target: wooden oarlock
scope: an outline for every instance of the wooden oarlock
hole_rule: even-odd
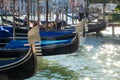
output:
[[[40,53],[41,55],[41,48],[40,44],[41,40],[39,33],[39,27],[37,26],[33,27],[28,33],[28,40],[29,44],[24,44],[24,46],[32,46],[32,49],[34,53]],[[36,43],[37,42],[39,43]],[[38,46],[38,44],[39,44],[39,45]]]

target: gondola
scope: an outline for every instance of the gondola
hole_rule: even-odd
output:
[[[42,56],[59,55],[64,54],[69,54],[73,53],[78,49],[79,45],[78,35],[76,32],[76,36],[75,36],[72,38],[60,40],[42,40],[39,44],[38,42],[36,46],[37,48],[40,47],[42,48],[40,50],[43,52],[38,53],[37,54],[37,55],[41,55],[41,53],[42,53]],[[29,46],[23,46],[24,44],[28,44],[28,41],[26,40],[12,40],[6,45],[3,46],[6,48],[18,49],[16,48],[21,49],[27,49],[25,50],[29,49]],[[11,56],[13,54],[6,54],[7,56]],[[38,27],[37,28],[38,30]]]
[[[98,33],[101,31],[105,30],[106,28],[106,21],[102,20],[103,21],[93,22],[88,23],[87,28],[83,27],[84,32],[87,33],[95,32]],[[63,31],[75,31],[75,27],[72,27],[72,29],[70,28],[69,30],[69,28],[66,30]],[[85,31],[85,29],[86,29],[86,30]]]
[[[3,46],[1,46],[0,51],[0,55],[1,53],[0,58],[0,80],[21,80],[26,79],[31,77],[36,73],[37,69],[37,63],[36,54],[33,53],[33,51],[32,47],[30,47],[27,49],[19,49],[7,48]],[[12,54],[11,56],[7,56],[5,55],[9,55]],[[15,56],[16,55],[18,56]]]
[[[24,23],[24,20],[16,17],[14,18],[16,22]],[[59,22],[62,24],[60,25],[66,26],[67,24],[64,20]],[[42,25],[45,25],[46,23],[46,21],[40,21]],[[50,23],[55,23],[55,21],[48,21],[48,25]],[[30,20],[30,22],[34,22],[34,20]]]
[[[88,28],[87,33],[94,32],[99,32],[106,29],[106,21],[104,20],[96,22],[89,22],[88,24]],[[78,19],[79,18],[78,15],[70,16],[72,15],[66,15],[69,17],[74,19]]]
[[[36,56],[32,51],[31,49],[27,50],[17,50],[11,49],[13,50],[5,48],[1,48],[0,51],[0,53],[4,53],[3,57],[4,55],[6,56],[6,54],[11,54],[11,53],[13,54],[22,53],[22,54],[16,57],[12,56],[14,57],[11,56],[10,58],[8,55],[7,59],[5,56],[4,58],[0,58],[1,59],[0,62],[0,79],[5,78],[2,80],[20,80],[24,79],[29,78],[35,74],[36,72],[37,65],[36,62]],[[25,55],[22,55],[23,54]]]
[[[78,19],[79,18],[78,15],[72,15],[74,16],[67,14],[67,16],[73,19]]]
[[[106,21],[98,21],[100,22],[91,23],[93,22],[89,23],[88,24],[88,32],[87,30],[88,34],[90,32],[99,32],[106,29]]]
[[[2,27],[0,27],[0,37],[11,37],[12,35],[9,31],[11,30],[9,29],[10,30],[5,29]]]
[[[24,23],[24,19],[21,19],[15,16],[14,19],[16,22]],[[29,20],[30,22],[34,22],[34,20]]]
[[[26,27],[28,25],[19,23],[15,23],[12,21],[8,20],[3,17],[1,17],[2,22],[7,24],[12,25],[23,27]]]
[[[21,19],[17,17],[14,17],[14,20],[17,22],[24,23],[24,19]],[[45,21],[41,21],[41,24],[45,24],[47,22]],[[54,24],[54,21],[50,21],[47,23],[52,23],[53,22]],[[34,20],[30,20],[30,22],[34,22]]]
[[[51,40],[58,40],[59,39],[60,40],[60,39],[67,39],[67,38],[71,38],[75,36],[75,33],[73,31],[61,31],[61,32],[56,32],[56,31],[48,31],[48,32],[45,32],[45,31],[40,31],[40,33],[39,34],[41,35],[41,38],[42,40],[50,40],[51,39]],[[18,37],[24,37],[24,38],[27,38],[27,32],[28,30],[27,29],[21,28],[20,27],[15,28],[15,34],[16,34],[16,38],[18,38]],[[6,34],[6,37],[10,36],[9,37],[12,37],[13,35],[12,34],[13,34],[13,27],[7,26],[6,25],[2,25],[0,27],[1,30],[0,32],[6,32],[6,33],[3,33]],[[3,34],[0,34],[0,36],[3,36]],[[8,36],[7,34],[9,34]],[[5,36],[4,36],[5,37]],[[23,39],[23,38],[22,39]]]
[[[0,16],[13,16],[13,14],[0,14]],[[18,16],[16,13],[15,16]]]

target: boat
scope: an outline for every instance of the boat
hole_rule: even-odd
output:
[[[14,48],[16,49],[11,48],[7,48],[3,46],[0,47],[0,55],[1,53],[0,58],[0,79],[3,80],[21,80],[29,78],[33,76],[37,71],[37,60],[36,55],[33,51],[32,45],[28,48],[30,49],[21,49],[17,48],[19,49]],[[12,54],[11,56],[9,55]],[[8,55],[10,56],[5,56]],[[15,56],[16,55],[18,56]]]
[[[8,20],[3,17],[1,17],[2,22],[6,24],[18,26],[23,27],[27,27],[27,25],[25,24],[18,23]]]
[[[41,50],[42,52],[38,53],[37,54],[38,56],[41,55],[41,53],[42,53],[42,57],[43,56],[58,55],[65,54],[69,54],[74,53],[77,49],[78,51],[79,44],[78,35],[76,32],[76,35],[72,38],[65,39],[61,40],[41,40],[41,42],[36,43],[36,47],[39,48],[40,47],[42,48],[38,49],[38,51]],[[4,45],[5,48],[20,49],[24,49],[28,50],[29,48],[29,46],[23,46],[24,44],[28,44],[28,41],[26,40],[11,40],[11,41],[6,44],[8,45]],[[6,54],[7,56],[11,56],[13,54]],[[36,27],[37,29],[39,28],[37,27]],[[37,37],[39,37],[38,35]],[[1,53],[0,55],[2,55]],[[39,32],[38,33],[39,35]]]
[[[15,21],[17,22],[24,23],[24,19],[18,18],[19,17],[14,17]],[[41,21],[41,24],[45,24],[47,22],[45,21]],[[50,21],[47,23],[54,23],[56,21]],[[34,22],[34,20],[30,20],[30,22]]]
[[[106,21],[103,20],[103,21],[94,22],[88,23],[88,29],[87,33],[92,32],[99,32],[106,29]]]
[[[8,30],[3,28],[4,27],[0,27],[0,35],[1,33],[0,37],[11,37],[12,35],[12,33],[10,33],[11,29]]]
[[[16,22],[24,23],[24,20],[17,17],[14,18]],[[64,20],[59,22],[62,24],[60,25],[66,26],[67,24]],[[46,23],[46,21],[40,21],[42,25],[45,25]],[[48,25],[50,23],[55,23],[55,21],[48,21]],[[34,22],[34,20],[30,20],[30,22]]]
[[[0,32],[5,32],[3,33],[7,35],[5,36],[4,37],[8,36],[7,34],[9,34],[9,36],[10,37],[14,36],[13,35],[13,26],[9,25],[0,25]],[[14,35],[19,36],[23,36],[21,37],[25,36],[23,37],[27,36],[27,32],[28,32],[27,28],[21,27],[15,27],[17,26],[14,27],[16,34]],[[0,34],[1,37],[3,34]]]
[[[0,13],[0,16],[13,16],[13,14],[9,13]],[[15,16],[18,16],[16,13]],[[2,11],[1,10],[1,12],[2,12]],[[4,11],[3,10],[3,12],[4,12]]]
[[[106,21],[102,20],[103,21],[93,22],[89,22],[88,25],[88,29],[87,33],[94,32],[99,32],[106,29]],[[72,15],[66,15],[69,17],[74,19],[78,19],[78,15],[70,16]]]
[[[19,18],[15,16],[14,19],[16,22],[24,23],[24,19]],[[30,22],[34,22],[34,20],[29,20]]]
[[[90,22],[87,24],[87,27],[85,28],[84,26],[83,29],[85,33],[97,32],[96,33],[99,33],[100,31],[102,31],[106,29],[106,21],[102,20],[102,21],[98,21],[98,22]],[[69,28],[63,31],[75,31],[75,27]],[[79,26],[80,27],[80,26]],[[86,29],[86,30],[85,30]]]
[[[72,15],[74,16],[67,14],[67,16],[73,19],[78,19],[79,18],[78,15]]]
[[[24,23],[24,19],[18,18],[19,17],[14,17],[14,20],[17,22]],[[45,25],[46,23],[46,21],[41,21],[41,24]],[[48,23],[54,23],[56,21],[48,21]],[[34,22],[34,20],[30,20],[30,22]]]
[[[13,54],[22,53],[22,54],[16,57],[14,56],[7,56],[9,57],[0,58],[0,78],[1,80],[4,76],[4,79],[2,80],[21,80],[26,79],[31,77],[36,73],[37,63],[36,56],[32,51],[31,49],[25,50],[19,50],[18,48],[18,50],[3,48],[1,48],[0,51],[0,53],[4,53],[3,57],[4,55],[6,56],[6,54],[11,54],[11,53]],[[25,55],[22,55],[23,54]]]
[[[72,31],[63,31],[59,32],[53,31],[40,31],[39,35],[40,34],[41,35],[41,39],[44,40],[51,40],[49,39],[53,40],[64,39],[71,38],[75,36],[75,33]],[[1,28],[0,32],[2,33],[3,31],[5,36],[3,37],[5,38],[6,36],[8,40],[8,36],[9,38],[12,37],[13,37],[13,27],[11,26],[4,25],[0,25],[0,30]],[[28,30],[24,28],[20,27],[16,27],[15,30],[16,38],[25,37],[23,38],[27,39],[27,34]],[[0,34],[0,37],[2,37],[3,35],[4,34]]]

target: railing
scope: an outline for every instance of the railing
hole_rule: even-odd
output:
[[[112,27],[112,36],[116,35],[115,34],[115,27],[120,27],[120,12],[112,12],[114,13],[109,13],[107,14],[109,19],[109,26],[107,27]]]

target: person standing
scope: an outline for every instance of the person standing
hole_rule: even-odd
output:
[[[85,10],[83,6],[81,5],[80,4],[79,13],[79,21],[83,21],[81,20],[83,19]]]
[[[57,31],[60,31],[61,29],[61,25],[59,17],[59,15],[60,14],[56,13],[56,18],[55,19]]]
[[[28,20],[28,19],[26,15],[25,16],[24,21],[24,25],[27,26],[28,22],[27,24]]]

